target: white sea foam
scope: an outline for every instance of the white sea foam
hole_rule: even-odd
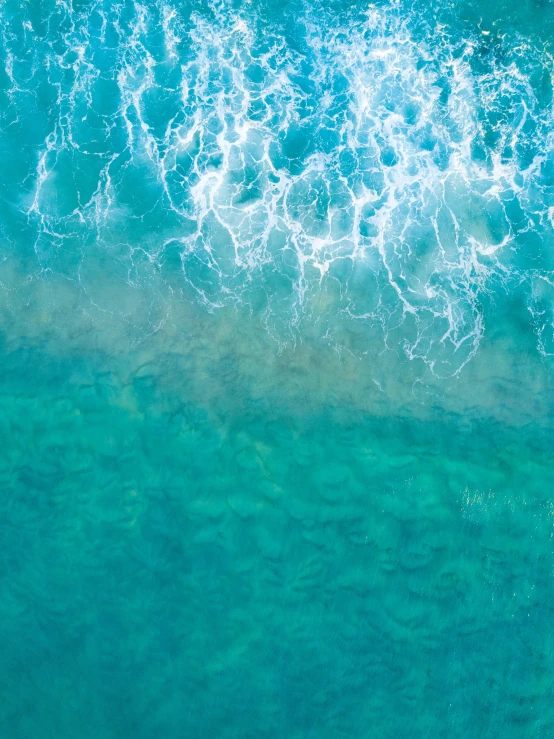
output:
[[[161,269],[169,252],[178,252],[183,290],[191,288],[210,310],[232,301],[250,302],[281,341],[295,334],[304,320],[320,320],[326,338],[339,344],[345,320],[381,328],[385,344],[427,364],[437,374],[456,374],[475,353],[485,330],[483,302],[489,294],[527,282],[530,308],[541,351],[550,353],[554,297],[539,285],[552,285],[549,264],[554,203],[548,179],[553,150],[551,102],[535,79],[551,75],[551,61],[545,53],[479,33],[467,38],[454,38],[444,27],[424,27],[416,17],[393,6],[353,17],[342,27],[330,12],[324,24],[306,9],[299,14],[297,44],[291,44],[284,33],[247,13],[235,13],[220,2],[209,13],[186,18],[171,4],[154,6],[133,2],[133,9],[99,4],[80,14],[62,3],[51,15],[70,20],[45,52],[50,84],[58,93],[50,115],[52,125],[36,155],[35,186],[25,210],[37,229],[37,256],[49,267],[50,251],[68,238],[91,238],[130,263],[139,252]],[[56,195],[60,181],[87,166],[95,173],[95,184],[66,205]],[[19,90],[8,36],[4,36],[13,94]]]

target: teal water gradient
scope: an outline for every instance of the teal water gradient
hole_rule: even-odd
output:
[[[550,2],[447,3],[253,3],[6,2],[0,6],[3,70],[0,74],[0,431],[0,736],[17,739],[124,737],[551,737],[554,732],[554,520],[552,451],[554,440],[554,123],[551,49],[554,9]]]

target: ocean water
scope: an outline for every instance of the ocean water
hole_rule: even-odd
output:
[[[554,102],[554,4],[548,0],[320,2],[3,0],[0,6],[0,641],[0,735],[1,739],[224,738],[544,738],[554,736]]]

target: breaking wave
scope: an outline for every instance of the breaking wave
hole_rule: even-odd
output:
[[[354,12],[341,22],[331,11],[302,7],[294,18],[270,23],[250,5],[240,12],[221,2],[190,15],[182,5],[99,2],[85,9],[63,2],[7,14],[3,29],[4,81],[0,140],[4,149],[15,151],[25,176],[14,176],[4,185],[4,197],[12,209],[1,225],[7,249],[28,247],[35,276],[57,271],[88,290],[83,265],[94,259],[139,289],[155,272],[175,292],[215,310],[230,303],[249,306],[279,341],[295,340],[308,322],[319,327],[322,336],[339,346],[344,325],[369,336],[377,332],[386,346],[423,361],[437,374],[456,374],[477,351],[487,324],[485,305],[499,295],[523,289],[541,353],[554,353],[554,282],[552,225],[554,220],[554,123],[552,103],[552,58],[523,39],[507,38],[480,28],[461,34],[397,3]]]

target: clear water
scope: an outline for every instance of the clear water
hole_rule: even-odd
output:
[[[0,736],[16,739],[87,737],[551,737],[554,733],[554,526],[552,447],[554,440],[554,211],[553,6],[550,2],[376,3],[97,3],[5,0],[0,7],[2,70],[0,74],[0,428],[0,698]]]

